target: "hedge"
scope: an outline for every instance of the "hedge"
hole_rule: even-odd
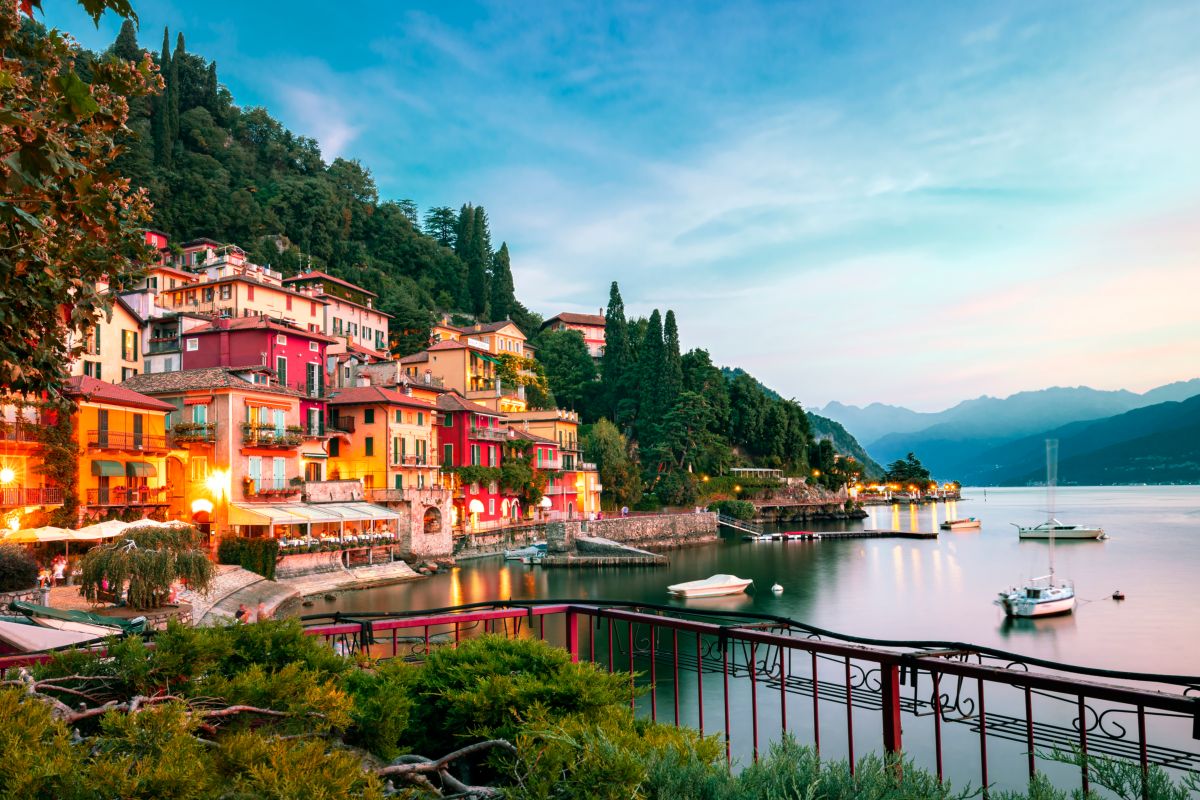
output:
[[[756,508],[752,502],[741,500],[722,500],[708,505],[708,510],[713,511],[740,520],[750,520],[755,516]]]
[[[261,575],[270,580],[274,579],[279,546],[277,540],[271,539],[225,538],[220,541],[218,549],[218,563],[229,565],[237,565]]]
[[[22,547],[15,545],[2,545],[0,549],[0,592],[20,591],[33,588],[37,585],[38,571],[38,566],[36,562]]]

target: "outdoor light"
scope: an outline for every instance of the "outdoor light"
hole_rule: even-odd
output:
[[[222,470],[215,470],[208,475],[205,481],[205,487],[215,498],[219,499],[229,493],[230,481],[230,476],[228,471]]]
[[[11,517],[8,524],[10,530],[15,531],[20,530],[20,520],[16,517]]]
[[[4,484],[6,485],[13,482],[16,476],[15,471],[9,467],[0,468],[0,484]]]

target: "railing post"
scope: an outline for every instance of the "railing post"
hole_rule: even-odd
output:
[[[571,661],[576,664],[579,660],[579,632],[577,612],[572,608],[568,608],[565,615],[566,633],[566,647],[571,657]]]
[[[891,663],[883,663],[881,667],[882,725],[884,750],[889,754],[898,754],[902,748],[902,735],[899,669],[898,665]]]

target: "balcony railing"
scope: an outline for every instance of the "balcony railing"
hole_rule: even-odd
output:
[[[147,345],[147,353],[152,354],[170,352],[174,352],[180,350],[180,339],[175,335],[170,337],[157,337],[149,339]]]
[[[116,486],[105,488],[95,488],[87,490],[87,505],[99,507],[149,505],[166,505],[165,486],[148,486],[136,487]]]
[[[563,470],[563,461],[560,457],[559,459],[544,459],[539,462],[534,462],[536,467],[545,470]]]
[[[342,432],[351,433],[355,432],[355,421],[354,417],[341,416],[330,418],[327,428],[331,432]]]
[[[318,424],[316,425],[307,425],[303,427],[302,435],[306,438],[322,438],[327,437],[329,433],[323,424]]]
[[[449,491],[436,483],[422,488],[408,487],[401,489],[374,488],[366,490],[367,497],[373,502],[417,502],[440,503]]]
[[[58,487],[7,487],[0,489],[0,507],[8,508],[24,506],[43,505],[57,505],[63,503],[63,490]]]
[[[594,472],[598,470],[597,466],[594,462],[579,461],[576,466],[577,471],[589,471]]]
[[[576,493],[576,488],[572,485],[555,485],[557,486],[548,487],[544,492],[545,495],[550,496],[557,496]]]
[[[176,445],[196,443],[214,443],[216,434],[216,423],[177,423],[171,431],[172,440]]]
[[[298,482],[288,478],[260,478],[258,479],[246,479],[243,483],[243,493],[247,498],[296,494],[302,492],[304,488],[303,482]]]
[[[480,427],[472,425],[470,428],[470,438],[492,441],[508,441],[508,433],[506,429]]]
[[[302,439],[303,429],[298,426],[289,426],[281,428],[268,424],[243,423],[243,445],[264,448],[291,449],[299,446]]]
[[[169,449],[166,435],[120,431],[102,430],[93,430],[88,432],[87,444],[89,448],[138,452],[164,452]]]
[[[419,455],[407,454],[397,458],[393,458],[391,466],[438,467],[437,459],[430,455]]]
[[[43,432],[47,430],[47,426],[41,423],[27,420],[22,420],[18,422],[0,422],[0,441],[11,442],[36,443],[42,441]]]

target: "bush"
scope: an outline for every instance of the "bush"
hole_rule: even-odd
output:
[[[750,520],[756,515],[756,508],[752,502],[741,500],[722,500],[708,505],[708,510],[740,520]]]
[[[22,591],[37,586],[38,566],[35,560],[27,553],[25,549],[17,545],[1,545],[0,550],[0,592]]]
[[[236,565],[261,575],[269,580],[274,579],[279,547],[278,541],[274,539],[227,538],[222,538],[218,546],[218,560],[220,564]]]

